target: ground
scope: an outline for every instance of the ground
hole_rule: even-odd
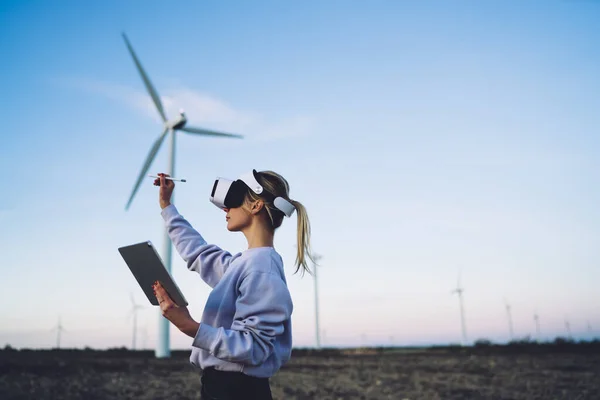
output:
[[[499,400],[600,399],[600,349],[596,346],[587,347],[575,346],[558,347],[549,346],[532,348],[462,348],[330,350],[295,350],[291,361],[270,381],[274,399],[412,399],[490,399]],[[0,399],[198,399],[200,390],[200,372],[188,364],[188,352],[173,352],[171,359],[155,359],[151,352],[132,352],[121,349],[106,351],[60,350],[44,351],[0,349]]]

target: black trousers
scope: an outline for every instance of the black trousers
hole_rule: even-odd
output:
[[[269,378],[259,378],[246,375],[240,372],[219,371],[212,368],[205,368],[203,372],[201,380],[202,384],[201,396],[201,400],[272,400]]]

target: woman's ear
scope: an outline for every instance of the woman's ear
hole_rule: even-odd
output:
[[[251,209],[251,213],[255,215],[259,213],[264,207],[264,203],[262,200],[258,200],[254,202],[253,203]]]

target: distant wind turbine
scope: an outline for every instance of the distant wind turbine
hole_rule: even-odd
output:
[[[510,340],[511,342],[514,338],[514,334],[512,317],[511,312],[511,307],[508,303],[506,299],[504,300],[508,319],[509,327]]]
[[[465,319],[464,313],[463,294],[464,290],[461,286],[460,279],[461,275],[459,271],[457,282],[457,287],[451,292],[452,294],[456,293],[458,294],[460,310],[461,321],[462,335],[462,345],[465,346],[467,341],[467,337]]]
[[[593,330],[591,325],[589,321],[587,321],[587,327],[588,331],[590,334],[593,333]]]
[[[147,349],[147,343],[148,333],[147,326],[144,326],[142,329],[142,349]]]
[[[318,261],[322,259],[322,256],[318,254],[313,254],[312,258],[313,260],[313,267],[314,273],[313,277],[314,285],[315,307],[315,319],[316,341],[316,346],[318,350],[321,346],[320,336],[319,319],[319,305],[318,292],[317,273]]]
[[[539,314],[538,316],[537,311],[534,315],[534,319],[536,326],[537,341],[539,342],[541,340],[540,331]]]
[[[225,133],[199,128],[187,126],[187,117],[182,109],[178,116],[172,119],[168,120],[166,114],[157,91],[156,91],[137,57],[125,33],[122,34],[125,41],[126,45],[147,90],[163,122],[163,130],[152,146],[142,167],[125,208],[128,210],[145,176],[167,135],[170,137],[170,147],[167,174],[174,177],[175,165],[175,149],[176,139],[175,132],[182,131],[191,134],[235,138],[243,138],[240,135]],[[159,321],[158,338],[155,353],[156,358],[163,358],[170,357],[169,321],[159,313]],[[171,274],[171,265],[172,251],[171,242],[165,226],[162,258],[165,264],[167,271]]]
[[[137,304],[134,299],[133,294],[130,294],[130,298],[132,305],[132,307],[129,313],[129,316],[133,315],[133,327],[132,346],[132,350],[136,349],[137,327],[137,311],[143,309],[144,307],[140,305]]]
[[[567,333],[569,339],[572,339],[572,336],[570,324],[568,320],[569,319],[565,319],[565,326]]]
[[[364,333],[362,333],[361,336],[362,343],[362,347],[367,347],[367,335]]]
[[[51,331],[56,331],[57,335],[56,340],[56,348],[60,350],[61,334],[62,332],[66,332],[66,331],[62,325],[61,320],[61,319],[59,316],[57,326],[52,329]]]

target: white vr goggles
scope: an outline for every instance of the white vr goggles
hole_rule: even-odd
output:
[[[220,209],[229,208],[235,208],[242,205],[248,189],[252,190],[255,194],[260,195],[269,201],[273,201],[274,206],[281,211],[288,217],[291,217],[295,208],[289,201],[281,197],[276,197],[272,194],[265,191],[256,178],[257,174],[257,170],[252,171],[241,175],[237,180],[233,181],[229,179],[219,177],[215,180],[210,197],[210,201]]]

